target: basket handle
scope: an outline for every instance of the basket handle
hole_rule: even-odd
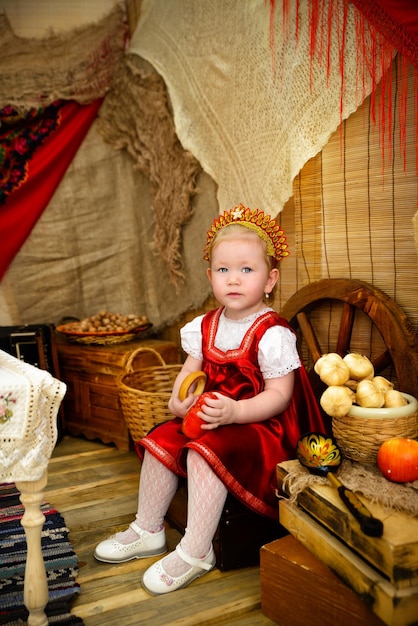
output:
[[[128,373],[132,373],[134,370],[132,366],[133,361],[139,353],[148,353],[152,354],[158,360],[161,365],[165,367],[167,365],[163,358],[157,351],[152,348],[146,347],[141,347],[134,350],[128,354],[126,359],[125,366],[125,371]]]

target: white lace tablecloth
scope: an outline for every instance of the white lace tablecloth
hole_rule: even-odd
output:
[[[354,112],[378,81],[382,72],[391,62],[390,55],[380,64],[382,57],[379,44],[372,45],[367,33],[361,50],[358,45],[359,17],[353,4],[339,1],[321,3],[322,26],[316,31],[312,28],[311,3],[306,0],[288,3],[287,18],[282,17],[282,3],[277,2],[273,31],[270,19],[270,3],[265,0],[227,0],[208,2],[192,0],[142,0],[139,22],[130,42],[129,52],[145,58],[162,76],[168,87],[177,135],[185,150],[190,151],[217,184],[220,213],[242,201],[246,206],[257,207],[276,217],[292,194],[292,181],[306,162],[320,151],[341,122]],[[312,53],[312,36],[317,35],[317,54]],[[345,34],[341,38],[341,24]]]
[[[0,481],[7,483],[15,482],[17,489],[21,492],[20,499],[25,509],[21,522],[24,528],[27,542],[27,554],[24,584],[24,602],[29,612],[27,626],[47,626],[48,620],[44,610],[48,601],[49,594],[45,567],[42,554],[41,533],[45,518],[41,510],[44,489],[47,483],[47,471],[48,463],[57,440],[57,417],[59,408],[66,391],[66,385],[55,378],[48,372],[26,363],[0,350]]]
[[[26,363],[0,350],[0,481],[11,482],[26,480],[31,481],[40,479],[45,472],[57,439],[57,414],[67,386],[55,378],[48,372]]]

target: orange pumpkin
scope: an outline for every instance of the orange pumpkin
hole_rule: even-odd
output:
[[[392,438],[383,442],[378,451],[377,460],[377,464],[384,477],[393,482],[402,483],[418,480],[418,441],[414,439],[400,438]]]

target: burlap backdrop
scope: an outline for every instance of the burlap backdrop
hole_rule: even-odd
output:
[[[133,161],[127,152],[114,150],[98,133],[95,122],[48,207],[38,222],[3,279],[2,286],[5,303],[14,324],[47,321],[58,322],[64,316],[84,317],[103,309],[125,313],[134,312],[147,315],[157,328],[178,318],[185,309],[199,305],[209,292],[201,250],[208,220],[217,215],[214,183],[204,174],[199,175],[198,184],[200,191],[192,201],[196,217],[184,227],[184,269],[188,280],[177,291],[172,283],[163,258],[152,251],[151,246],[154,236],[154,217],[149,208],[151,203],[150,184],[143,174],[133,168]],[[203,211],[206,219],[198,219]]]
[[[58,322],[65,315],[85,316],[104,308],[147,315],[157,328],[170,324],[184,312],[202,304],[209,292],[201,252],[207,227],[218,212],[216,184],[205,173],[199,175],[191,193],[193,214],[181,230],[180,246],[186,282],[176,289],[164,258],[166,250],[160,248],[156,256],[150,245],[155,239],[154,182],[142,169],[138,154],[129,150],[130,138],[112,137],[117,150],[104,141],[95,123],[47,209],[13,263],[1,285],[0,300],[0,323]],[[396,124],[393,130],[393,154],[383,162],[378,127],[372,124],[369,100],[334,133],[321,153],[309,160],[293,184],[293,194],[279,217],[287,233],[292,254],[283,263],[276,309],[280,309],[289,296],[306,283],[324,277],[354,277],[370,281],[396,299],[417,329],[418,314],[415,290],[418,276],[413,219],[417,235],[416,207],[417,203],[414,144],[415,134],[413,92],[411,88],[408,106],[406,168],[399,147],[399,134]],[[267,163],[270,183],[266,185],[266,194],[281,196],[284,189],[275,178],[281,169],[281,160],[275,161],[275,151],[264,160],[266,133],[253,136],[244,149],[234,153],[241,168],[243,155],[253,154],[253,159],[246,166],[243,186],[238,185],[239,201],[249,204],[245,191],[255,200],[264,183]],[[234,98],[226,98],[223,110],[229,120],[232,101],[245,98],[248,109],[251,94],[257,106],[260,99],[260,81],[252,82],[252,92],[238,85]],[[261,124],[275,141],[270,124],[276,109],[267,97]],[[240,129],[242,140],[250,136],[238,114],[233,131]],[[174,188],[172,171],[167,169],[160,180]],[[219,144],[207,142],[207,148],[219,150],[220,166],[224,161]],[[393,110],[399,108],[399,94],[392,90]],[[194,100],[185,92],[184,106]],[[153,116],[149,135],[156,131]],[[170,188],[165,190],[166,198],[170,198]],[[111,93],[113,113],[116,106]]]

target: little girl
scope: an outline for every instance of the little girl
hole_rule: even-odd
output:
[[[309,431],[327,431],[296,347],[296,338],[286,321],[263,302],[270,298],[279,276],[277,263],[288,254],[286,241],[280,226],[262,212],[239,205],[215,220],[208,234],[204,255],[209,264],[207,274],[220,308],[196,318],[181,330],[182,347],[188,356],[174,384],[169,407],[175,418],[156,427],[135,445],[142,460],[137,516],[128,529],[100,543],[95,550],[95,559],[113,563],[163,554],[167,551],[164,517],[177,488],[179,475],[187,477],[188,497],[187,529],[175,551],[155,563],[144,572],[142,586],[153,595],[168,593],[184,587],[216,566],[212,543],[228,491],[255,512],[278,520],[278,508],[275,494],[277,463],[296,456],[296,444],[299,437]],[[203,370],[207,376],[206,391],[213,391],[198,414],[204,421],[200,438],[190,440],[182,431],[182,420],[197,398],[190,392],[182,402],[177,395],[187,374]]]

